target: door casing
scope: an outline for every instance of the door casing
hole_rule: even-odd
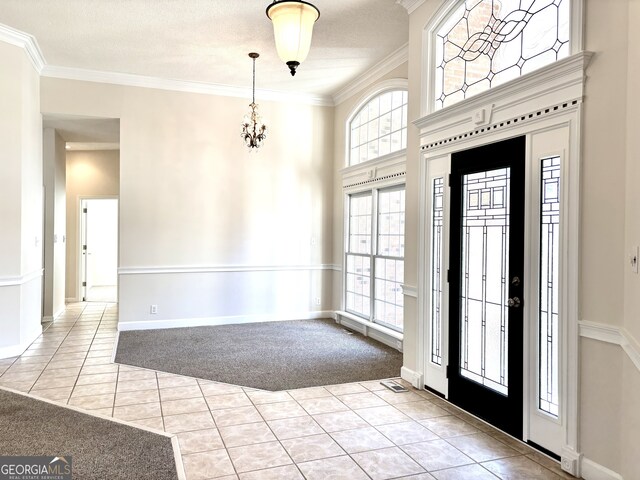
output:
[[[447,396],[449,390],[447,377],[449,331],[446,320],[441,335],[443,357],[440,366],[431,361],[430,339],[430,230],[432,221],[430,207],[431,184],[435,177],[447,178],[453,152],[503,140],[523,134],[527,136],[525,186],[525,254],[524,277],[528,279],[529,291],[525,294],[529,298],[524,313],[523,372],[523,439],[537,444],[560,456],[575,472],[579,466],[578,433],[578,310],[577,302],[579,226],[580,102],[575,102],[563,111],[555,111],[531,124],[512,124],[474,138],[462,138],[457,142],[422,151],[419,167],[420,185],[420,217],[418,260],[418,346],[415,357],[421,371],[415,372],[416,382]],[[535,239],[539,232],[539,203],[537,159],[558,154],[562,159],[562,208],[561,250],[563,254],[561,261],[561,300],[560,313],[563,319],[560,335],[560,392],[562,403],[559,418],[554,419],[536,409],[537,389],[537,341],[533,310],[538,305],[531,293],[537,286],[538,256],[531,254],[537,245]],[[445,195],[444,261],[443,270],[449,269],[448,260],[450,195]],[[445,309],[448,304],[448,287],[445,283],[443,293]],[[441,313],[448,319],[448,310]]]
[[[508,354],[507,358],[508,394],[503,396],[459,374],[461,309],[460,298],[462,258],[462,195],[464,191],[460,183],[464,175],[504,168],[510,168],[509,189],[509,246],[507,274],[508,296],[517,297],[523,302],[524,281],[515,286],[510,279],[515,276],[523,279],[524,267],[524,182],[526,136],[520,136],[452,154],[450,197],[450,209],[449,234],[450,238],[448,283],[449,289],[449,340],[448,397],[454,403],[486,420],[517,438],[522,438],[523,364],[523,310],[521,306],[508,308]]]

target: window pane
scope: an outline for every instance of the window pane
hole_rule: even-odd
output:
[[[517,77],[527,72],[554,62],[568,55],[570,0],[502,1],[477,0],[465,2],[452,12],[439,29],[434,40],[437,58],[435,96],[436,108],[449,105]]]
[[[365,195],[349,196],[349,228],[350,226],[349,237],[348,252],[353,253],[371,254],[371,227],[372,205],[372,197],[370,193]]]
[[[460,326],[460,375],[508,396],[508,349],[509,321],[508,299],[510,214],[509,201],[501,208],[493,208],[495,201],[491,198],[495,187],[504,188],[504,197],[509,198],[510,168],[462,175],[463,189],[461,239],[461,266],[460,313],[463,319]]]
[[[404,209],[405,191],[403,187],[402,189],[396,189],[380,190],[378,197],[378,255],[400,257],[404,257]]]
[[[380,115],[387,113],[391,110],[391,106],[392,96],[391,92],[387,92],[380,97]]]
[[[559,334],[559,268],[560,246],[560,157],[555,157],[542,160],[541,197],[540,277],[539,296],[540,300],[539,343],[539,409],[557,417],[559,413],[559,360],[558,356]]]
[[[401,286],[404,276],[404,264],[403,260],[397,260],[376,258],[375,265],[375,313],[374,317],[375,321],[387,324],[397,329],[403,329],[403,295]]]
[[[354,165],[386,155],[397,151],[406,148],[407,110],[407,92],[398,90],[384,93],[368,102],[353,119],[350,126],[351,132],[349,165]]]
[[[367,256],[359,256],[347,254],[346,289],[346,310],[350,312],[368,317],[370,314],[370,277],[371,273],[370,258]]]
[[[442,258],[443,236],[443,217],[444,179],[441,177],[433,179],[431,241],[431,290],[430,294],[431,298],[430,304],[431,356],[431,361],[438,365],[442,364],[441,342],[442,320]]]

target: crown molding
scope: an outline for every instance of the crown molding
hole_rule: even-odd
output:
[[[410,14],[412,13],[425,2],[425,0],[396,0],[396,3],[400,5],[406,9],[409,15]]]
[[[24,49],[35,70],[40,74],[46,64],[46,62],[35,37],[0,23],[0,41],[19,47]]]
[[[61,66],[45,65],[41,75],[46,77],[127,86],[212,95],[250,99],[253,91],[249,88],[218,84],[178,80],[133,74],[112,72]],[[256,96],[262,101],[294,102],[318,106],[335,106],[331,97],[300,93],[295,93],[256,89]]]
[[[408,61],[408,43],[402,46],[358,77],[356,81],[352,82],[334,94],[333,99],[334,104],[338,105],[354,95],[369,85],[399,66]]]

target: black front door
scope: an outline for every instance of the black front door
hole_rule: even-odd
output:
[[[450,285],[449,392],[449,399],[455,404],[518,438],[522,438],[523,407],[523,315],[524,194],[525,136],[512,139],[452,154],[451,173]]]

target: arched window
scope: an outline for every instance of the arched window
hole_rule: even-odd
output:
[[[436,28],[432,40],[435,45],[434,109],[438,110],[568,56],[570,52],[570,0],[466,0],[451,10]]]
[[[354,165],[386,155],[406,148],[407,140],[407,107],[408,95],[406,90],[391,90],[377,95],[367,102],[354,116],[349,125],[350,138],[349,165]]]

